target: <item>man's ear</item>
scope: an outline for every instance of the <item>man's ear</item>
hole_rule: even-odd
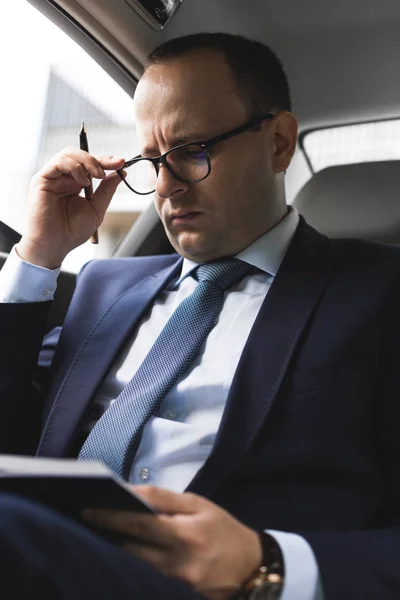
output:
[[[273,158],[273,164],[275,173],[285,172],[289,166],[296,148],[298,132],[298,122],[295,116],[290,111],[282,111],[277,114],[273,121],[275,150]]]

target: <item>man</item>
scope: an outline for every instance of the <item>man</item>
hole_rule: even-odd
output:
[[[44,455],[100,458],[133,483],[145,483],[137,491],[160,511],[158,516],[106,511],[87,511],[86,521],[99,530],[129,536],[121,550],[57,514],[22,500],[0,495],[0,524],[4,577],[12,578],[18,567],[28,576],[23,580],[13,579],[15,597],[29,597],[70,598],[196,598],[196,593],[211,599],[231,598],[336,599],[396,598],[400,590],[397,555],[400,550],[398,440],[400,374],[397,367],[400,339],[398,310],[400,263],[398,250],[360,242],[327,240],[304,223],[285,203],[284,176],[295,150],[297,132],[285,76],[278,60],[268,48],[233,35],[207,34],[173,40],[152,53],[134,98],[137,128],[143,159],[126,164],[126,182],[154,195],[155,204],[170,241],[183,260],[174,256],[92,262],[83,270],[62,331],[49,334],[42,347],[39,378],[31,385],[58,267],[68,252],[89,238],[100,223],[121,177],[115,173],[105,176],[104,170],[121,170],[125,160],[109,157],[97,158],[68,147],[48,163],[32,181],[27,230],[2,272],[1,351],[2,416],[0,442],[2,451]],[[196,336],[212,303],[206,277],[228,266],[244,270],[240,278],[218,292],[222,306],[199,343]],[[90,204],[79,196],[89,177],[103,179]],[[160,402],[158,384],[172,366],[175,371]],[[193,338],[198,343],[189,361],[185,353]],[[183,334],[179,328],[183,319],[189,324]],[[175,340],[165,356],[168,337]],[[142,176],[131,176],[138,166]],[[128,429],[138,419],[135,433]]]

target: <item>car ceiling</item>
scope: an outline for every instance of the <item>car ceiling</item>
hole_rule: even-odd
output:
[[[185,34],[204,31],[224,31],[246,35],[269,44],[283,60],[291,85],[294,110],[299,119],[301,130],[339,123],[354,122],[399,116],[400,81],[399,74],[400,40],[400,2],[396,0],[337,0],[333,2],[317,0],[218,0],[185,0],[173,19],[163,31],[157,32],[151,29],[124,0],[28,0],[37,7],[48,11],[49,5],[58,5],[74,18],[82,27],[96,38],[135,77],[139,77],[145,56],[153,48],[165,40]]]

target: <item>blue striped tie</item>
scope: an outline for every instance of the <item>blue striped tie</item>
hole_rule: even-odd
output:
[[[84,444],[79,455],[80,460],[101,460],[120,477],[128,477],[131,463],[139,445],[144,425],[151,416],[157,412],[162,401],[199,352],[209,333],[215,324],[221,310],[226,289],[258,269],[240,260],[232,258],[221,261],[203,264],[196,269],[194,276],[199,282],[193,293],[181,302],[168,321],[137,371],[124,389],[95,425]]]

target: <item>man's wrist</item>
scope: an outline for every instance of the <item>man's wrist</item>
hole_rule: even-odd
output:
[[[57,278],[61,269],[50,270],[25,261],[20,258],[14,245],[0,273],[0,303],[21,303],[40,302],[52,300],[57,286]]]
[[[22,260],[30,264],[51,270],[59,269],[65,257],[66,256],[57,254],[56,252],[52,253],[47,249],[40,245],[36,245],[25,241],[23,237],[20,242],[14,247],[17,254]]]

